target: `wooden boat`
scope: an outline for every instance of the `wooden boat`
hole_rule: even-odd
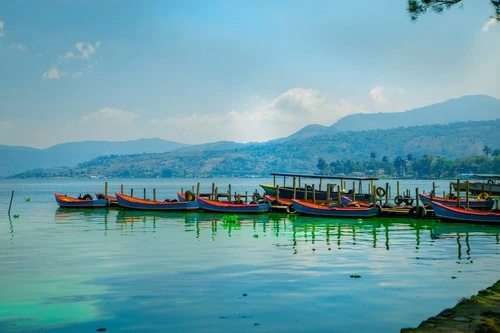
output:
[[[320,204],[308,202],[292,199],[293,206],[296,212],[300,214],[306,215],[317,216],[334,217],[353,218],[363,218],[374,217],[380,214],[380,209],[378,206],[370,207],[362,207],[358,205],[346,206],[336,206]]]
[[[214,200],[198,197],[197,199],[200,209],[209,212],[232,213],[250,214],[265,213],[271,210],[271,206],[268,202],[246,203],[240,201],[239,203],[230,201],[220,201]]]
[[[473,210],[461,207],[454,207],[445,205],[445,204],[433,201],[431,203],[435,214],[440,220],[445,221],[461,222],[474,223],[495,223],[500,224],[500,211],[496,210],[487,212],[488,211]]]
[[[290,213],[294,213],[295,211],[293,207],[291,199],[278,199],[274,196],[269,195],[265,194],[264,197],[265,201],[269,203],[272,211],[285,212]]]
[[[100,208],[109,206],[109,200],[105,199],[95,199],[89,194],[85,194],[82,198],[81,194],[78,198],[68,196],[65,194],[55,193],[55,198],[57,203],[60,207],[67,208]]]
[[[199,207],[198,202],[194,201],[159,201],[155,200],[143,199],[138,198],[122,194],[123,193],[116,192],[116,196],[118,203],[121,207],[129,209],[142,210],[169,211],[182,211],[197,210]]]
[[[104,194],[99,192],[95,192],[96,198],[99,199],[108,199],[110,204],[110,206],[118,206],[118,202],[116,197],[107,195]]]
[[[459,203],[459,206],[467,206],[467,199],[461,198],[458,202],[456,198],[445,198],[441,197],[431,196],[427,194],[419,194],[420,199],[423,205],[430,205],[432,201],[441,203],[448,206],[457,206],[457,203]],[[476,209],[491,209],[494,204],[494,200],[490,199],[485,200],[477,199],[468,200],[468,207]]]
[[[312,201],[314,196],[315,201],[337,201],[339,193],[342,195],[347,195],[355,200],[370,202],[372,201],[371,189],[373,185],[373,181],[379,179],[375,177],[336,176],[303,174],[281,173],[270,173],[273,177],[273,184],[260,184],[266,194],[281,199],[296,199],[306,201]],[[370,181],[369,190],[364,194],[361,189],[362,181]],[[278,185],[276,181],[276,177],[283,177],[283,185]],[[347,187],[347,181],[353,181],[351,189]],[[286,183],[288,178],[291,178],[291,186]],[[323,185],[324,180],[333,182]],[[305,184],[308,179],[313,184]],[[358,187],[356,190],[356,182],[358,182]],[[320,184],[314,184],[315,181]]]
[[[451,184],[455,190],[465,191],[467,185],[469,189],[469,192],[473,194],[480,195],[485,193],[489,195],[500,195],[500,175],[496,174],[462,174],[459,178],[466,181],[458,186],[456,182],[451,182]],[[484,194],[482,198],[485,198]]]

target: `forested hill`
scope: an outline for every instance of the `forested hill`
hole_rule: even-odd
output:
[[[271,172],[290,172],[311,173],[318,172],[318,159],[328,162],[340,160],[350,161],[376,159],[389,161],[410,155],[416,158],[424,156],[438,156],[446,158],[455,158],[464,156],[483,155],[485,146],[494,151],[500,150],[500,119],[492,121],[454,123],[446,125],[418,126],[385,130],[374,130],[357,132],[349,131],[299,138],[291,138],[263,143],[241,144],[228,143],[227,149],[221,149],[225,144],[217,145],[217,149],[206,149],[205,145],[194,146],[165,153],[103,156],[81,164],[74,168],[63,170],[39,170],[26,173],[19,176],[26,177],[60,176],[77,177],[88,177],[93,176],[109,178],[118,177],[204,177],[227,176],[267,176]]]
[[[56,145],[45,149],[38,149],[29,147],[0,145],[0,177],[8,176],[28,170],[37,168],[42,169],[58,167],[74,167],[79,163],[84,162],[102,155],[116,155],[140,153],[149,153],[170,151],[189,146],[186,144],[158,139],[139,139],[128,141],[89,141],[65,143]]]

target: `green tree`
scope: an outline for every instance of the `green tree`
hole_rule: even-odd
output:
[[[490,148],[486,145],[484,145],[483,150],[482,148],[483,153],[487,156],[491,155],[492,151],[491,148]]]
[[[394,166],[399,177],[405,177],[406,173],[406,161],[403,157],[399,156],[397,156],[393,163]]]
[[[463,7],[463,0],[408,0],[407,10],[410,15],[412,21],[417,20],[419,16],[425,13],[429,10],[439,13],[443,12],[445,9],[449,9],[456,6]],[[500,0],[490,0],[490,4],[492,5],[494,13],[491,17],[500,22]]]
[[[327,166],[328,166],[326,162],[323,158],[319,158],[317,163],[317,167],[320,173],[323,174],[326,172]]]

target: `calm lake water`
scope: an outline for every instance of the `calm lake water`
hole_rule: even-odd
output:
[[[493,284],[500,278],[500,228],[492,226],[472,226],[427,220],[412,220],[404,218],[382,218],[359,220],[316,218],[276,213],[255,216],[239,215],[236,222],[221,214],[132,212],[118,209],[66,210],[58,208],[53,194],[58,191],[72,196],[104,190],[104,180],[0,180],[0,332],[93,332],[104,328],[110,332],[398,332],[403,327],[415,327],[423,320]],[[209,192],[213,181],[224,192],[231,183],[233,191],[255,191],[260,183],[272,183],[272,178],[260,179],[207,179],[109,180],[109,194],[119,190],[122,183],[127,194],[133,187],[135,195],[142,196],[145,187],[150,198],[155,187],[157,198],[173,198],[179,189],[188,189],[200,182],[203,191]],[[429,192],[433,188],[430,181],[405,181],[400,188]],[[447,191],[449,181],[435,182],[439,191]],[[7,215],[12,189],[14,193],[10,221]],[[395,194],[395,181],[390,182]]]

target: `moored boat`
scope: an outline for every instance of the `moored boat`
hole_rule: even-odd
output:
[[[435,214],[440,220],[445,221],[459,222],[476,223],[491,223],[500,224],[500,211],[496,210],[490,211],[484,211],[468,209],[463,207],[456,207],[448,206],[444,204],[437,202],[433,201],[431,204],[433,208]]]
[[[457,182],[451,182],[451,184],[455,190],[466,191],[467,186],[470,193],[480,195],[484,198],[488,195],[500,195],[500,175],[496,174],[460,174],[460,179],[465,181],[458,186]]]
[[[425,205],[430,205],[432,201],[441,203],[448,206],[468,206],[469,208],[482,209],[491,209],[494,204],[494,200],[490,199],[483,200],[481,199],[473,199],[469,200],[462,198],[458,199],[454,198],[450,195],[450,197],[438,197],[420,193],[419,195],[421,202]]]
[[[365,218],[374,217],[380,214],[380,207],[376,206],[370,207],[362,207],[358,205],[342,206],[336,206],[306,202],[294,199],[292,199],[293,207],[297,213],[305,215],[318,216],[332,217],[353,218]]]
[[[368,202],[372,202],[372,198],[371,189],[374,181],[379,179],[375,177],[338,176],[308,174],[275,173],[270,173],[273,177],[273,184],[260,184],[266,194],[281,199],[296,199],[306,201],[337,201],[340,195],[346,195],[357,200]],[[362,181],[368,181],[370,184],[366,193],[362,193]],[[276,177],[283,177],[283,185],[277,184]],[[348,186],[347,181],[353,181],[352,188]],[[305,184],[306,180],[313,183]],[[324,185],[325,181],[331,182]],[[314,184],[315,181],[319,184]]]
[[[96,198],[99,199],[108,199],[110,206],[118,206],[118,203],[116,197],[107,195],[104,194],[99,192],[95,192]]]
[[[118,203],[121,207],[129,209],[142,210],[170,211],[180,211],[197,210],[199,207],[198,202],[194,201],[180,201],[176,200],[170,201],[161,201],[146,199],[142,199],[116,192],[116,196]]]
[[[209,212],[231,213],[252,214],[265,213],[270,211],[271,205],[267,202],[245,203],[241,201],[237,202],[227,201],[220,201],[214,200],[198,197],[197,200],[200,209]]]
[[[89,194],[85,194],[84,196],[74,197],[69,196],[65,194],[55,193],[55,198],[58,205],[63,208],[100,208],[109,206],[109,200],[105,199],[95,199]]]

